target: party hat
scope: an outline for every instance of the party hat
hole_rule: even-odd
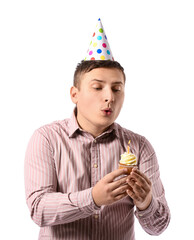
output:
[[[110,60],[114,61],[114,60],[109,44],[107,40],[107,36],[106,35],[100,19],[99,17],[95,32],[93,34],[92,39],[90,43],[89,48],[87,52],[87,54],[84,60]]]

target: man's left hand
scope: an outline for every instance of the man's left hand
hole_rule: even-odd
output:
[[[128,177],[126,181],[128,183],[129,187],[126,191],[128,195],[132,198],[134,203],[139,210],[145,210],[150,205],[152,198],[152,186],[151,182],[147,177],[147,176],[138,170],[139,169],[134,168],[131,173]]]

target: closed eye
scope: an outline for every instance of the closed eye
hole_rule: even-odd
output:
[[[121,91],[122,87],[120,86],[116,86],[112,88],[112,90],[113,92],[117,92]]]
[[[113,92],[119,92],[121,90],[119,89],[113,89]]]
[[[102,89],[103,88],[93,88],[98,91]]]

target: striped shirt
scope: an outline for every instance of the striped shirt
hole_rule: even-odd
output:
[[[170,214],[165,197],[164,189],[160,179],[159,167],[155,153],[151,145],[146,138],[121,127],[118,123],[113,123],[106,132],[95,138],[90,134],[82,130],[78,124],[74,112],[71,118],[51,123],[40,128],[35,131],[30,140],[27,149],[25,159],[25,183],[26,199],[33,221],[40,226],[40,230],[39,239],[49,239],[56,240],[60,239],[99,240],[134,240],[134,215],[136,216],[143,229],[148,233],[152,235],[158,235],[165,230],[170,220]],[[110,205],[98,207],[94,203],[91,192],[94,185],[107,174],[118,168],[118,163],[121,154],[125,152],[129,141],[131,139],[130,149],[137,157],[139,170],[148,176],[152,183],[152,190],[153,196],[151,204],[146,210],[142,211],[135,209],[132,199],[128,196],[117,202]]]

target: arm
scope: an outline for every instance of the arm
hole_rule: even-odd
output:
[[[85,218],[91,215],[94,210],[100,210],[94,203],[92,196],[92,188],[87,189],[79,192],[71,193],[65,193],[57,192],[57,175],[55,167],[55,162],[53,158],[53,151],[47,138],[43,134],[38,131],[36,131],[33,135],[28,145],[25,158],[25,184],[26,198],[27,204],[30,210],[32,219],[40,226],[49,226],[71,222],[75,221],[81,218]]]
[[[87,217],[93,214],[95,210],[101,210],[98,206],[110,204],[126,196],[126,191],[127,187],[125,183],[126,181],[126,177],[116,181],[115,178],[125,173],[125,170],[117,170],[108,174],[97,183],[93,188],[85,189],[85,190],[73,193],[65,193],[57,192],[57,175],[55,167],[55,161],[53,157],[53,151],[48,139],[43,134],[38,131],[36,131],[29,142],[25,158],[25,179],[26,201],[31,213],[31,216],[35,223],[42,227],[68,223]]]
[[[164,189],[160,177],[159,168],[156,156],[154,151],[152,147],[148,141],[145,138],[142,146],[140,158],[139,170],[134,170],[128,178],[127,181],[129,185],[129,189],[127,192],[133,200],[137,210],[136,210],[135,214],[144,230],[148,233],[152,235],[158,235],[162,233],[167,227],[169,223],[170,219],[170,213],[165,197]]]

